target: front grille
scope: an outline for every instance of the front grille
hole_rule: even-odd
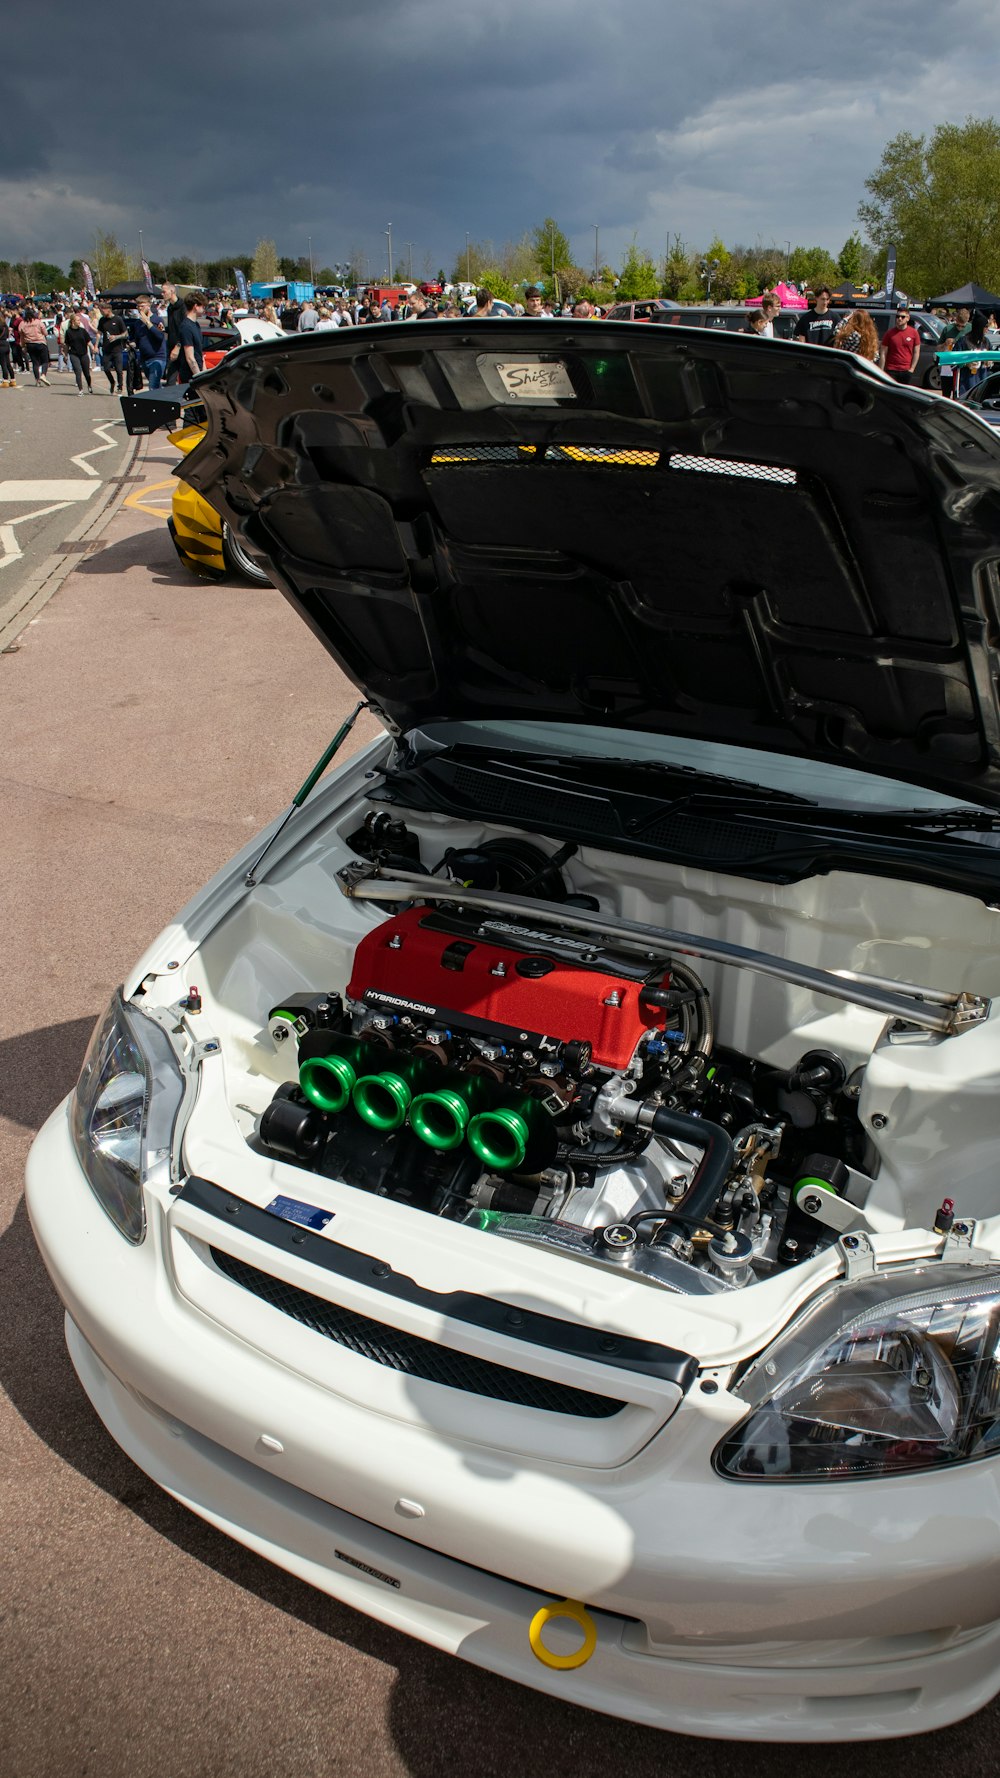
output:
[[[593,1419],[610,1418],[624,1409],[621,1401],[541,1379],[445,1347],[377,1321],[291,1285],[212,1246],[211,1253],[215,1265],[227,1278],[303,1325],[366,1359],[407,1375],[450,1388],[535,1409]]]

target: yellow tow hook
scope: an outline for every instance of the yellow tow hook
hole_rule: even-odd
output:
[[[594,1654],[597,1643],[597,1627],[584,1605],[577,1601],[567,1599],[546,1604],[535,1613],[529,1627],[529,1641],[533,1654],[544,1665],[555,1670],[571,1670],[583,1666]],[[565,1655],[553,1654],[542,1641],[542,1632],[549,1623],[559,1619],[569,1619],[578,1624],[584,1632],[584,1641],[578,1650]]]

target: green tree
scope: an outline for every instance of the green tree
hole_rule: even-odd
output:
[[[112,234],[99,231],[95,237],[93,269],[98,289],[106,289],[117,283],[137,279],[139,272],[137,260],[117,240]]]
[[[672,300],[679,300],[680,290],[690,281],[694,269],[691,254],[683,242],[679,234],[675,234],[670,242],[664,264],[660,293]]]
[[[853,232],[845,242],[837,258],[837,268],[843,279],[858,283],[864,280],[867,255],[865,245],[861,237],[857,232]]]
[[[477,285],[482,284],[482,276],[485,268],[493,266],[497,258],[496,250],[492,241],[475,242],[470,239],[467,247],[460,248],[455,255],[452,279],[456,282],[470,282]]]
[[[784,249],[773,242],[767,245],[758,242],[753,248],[740,250],[744,255],[743,274],[747,283],[746,295],[760,294],[772,288],[784,277],[786,260]]]
[[[65,290],[67,283],[66,273],[59,267],[51,262],[35,261],[29,267],[32,286],[38,293]]]
[[[253,280],[257,282],[269,282],[277,279],[279,275],[277,250],[274,240],[260,238],[257,243],[252,259],[251,272]]]
[[[832,286],[838,281],[839,273],[838,265],[827,249],[820,247],[804,247],[798,246],[793,249],[788,262],[788,276],[793,282],[806,284],[813,290],[825,284]]]
[[[519,300],[520,295],[498,265],[481,266],[476,281],[479,286],[490,290],[493,296],[509,303]]]
[[[618,296],[623,299],[640,300],[654,297],[658,294],[659,282],[656,266],[648,254],[642,253],[633,240],[626,253],[619,275]]]
[[[177,256],[168,261],[166,269],[166,276],[169,282],[182,285],[195,283],[196,268],[193,260],[185,256]]]
[[[506,278],[516,286],[522,287],[537,280],[539,268],[533,237],[527,234],[515,241],[509,240],[504,243],[498,257],[498,262]]]
[[[568,240],[553,218],[547,217],[541,225],[533,230],[529,238],[535,271],[551,279],[553,270],[558,277],[563,268],[572,265],[573,257]]]
[[[911,295],[930,296],[973,279],[992,289],[1000,276],[1000,124],[995,118],[967,118],[964,124],[938,124],[930,138],[902,132],[886,145],[879,165],[864,183],[870,197],[859,206],[859,217],[876,247],[897,246],[901,286]]]
[[[702,298],[725,302],[730,296],[730,268],[731,254],[720,237],[715,237],[698,260],[698,271],[702,281]]]

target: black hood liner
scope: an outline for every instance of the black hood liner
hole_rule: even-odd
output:
[[[1000,548],[1000,439],[956,403],[889,383],[843,352],[690,329],[614,323],[441,322],[351,329],[243,348],[196,382],[209,417],[206,439],[178,471],[271,563],[277,584],[390,726],[403,729],[442,719],[560,719],[724,741],[864,768],[1000,806],[1000,739],[996,694]],[[556,395],[524,395],[544,378]]]

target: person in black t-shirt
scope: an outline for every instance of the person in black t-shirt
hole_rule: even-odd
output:
[[[162,286],[163,299],[166,305],[166,340],[167,362],[164,379],[168,384],[178,380],[178,364],[175,349],[178,345],[180,324],[185,317],[184,305],[178,297],[176,287],[167,281]]]
[[[124,377],[123,354],[128,338],[128,331],[124,318],[114,313],[110,302],[102,301],[100,305],[101,314],[97,325],[103,368],[109,380],[109,392],[114,395],[117,378],[117,393],[122,394],[124,390]]]
[[[185,314],[179,325],[177,345],[175,349],[175,363],[179,382],[186,383],[204,368],[203,343],[199,319],[204,312],[204,303],[198,295],[189,295],[184,302]]]
[[[795,327],[794,338],[811,344],[830,345],[842,317],[831,309],[831,293],[828,287],[822,286],[816,293],[815,307],[801,313]]]

